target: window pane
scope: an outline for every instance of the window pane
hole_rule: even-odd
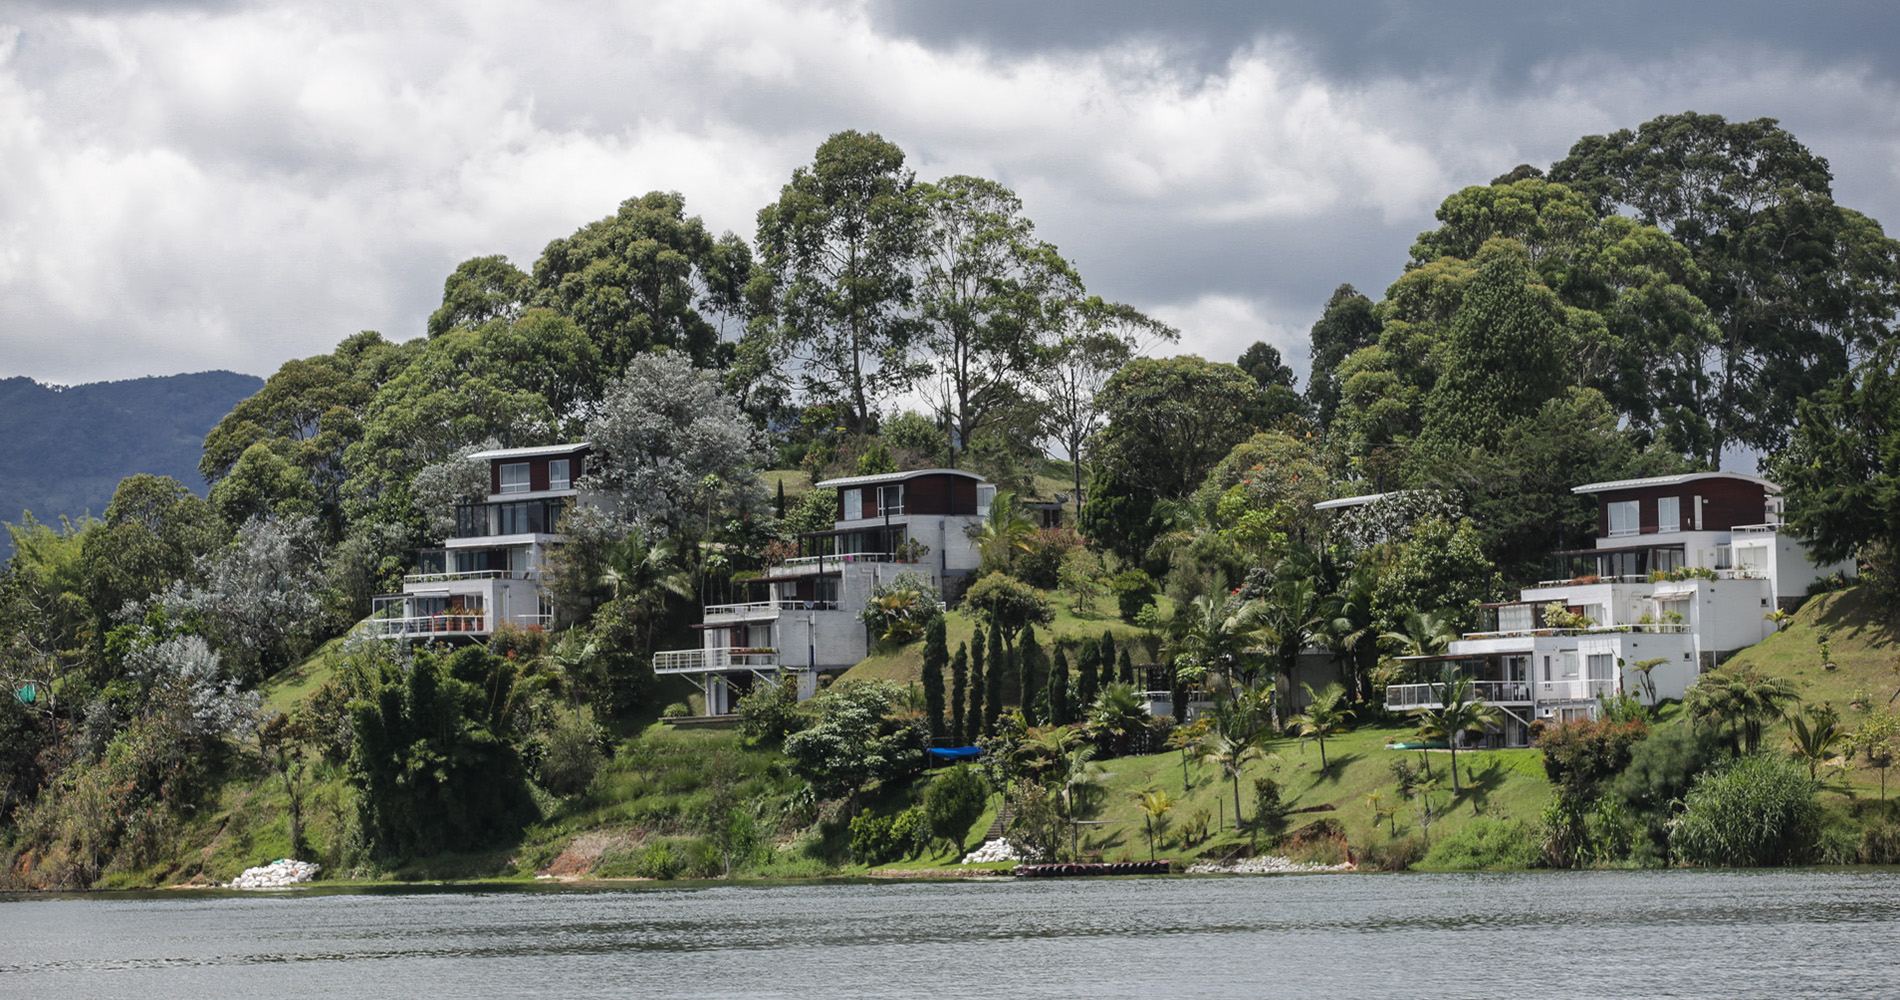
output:
[[[565,459],[558,459],[549,461],[549,489],[570,489],[569,461]]]
[[[529,488],[529,465],[525,463],[502,464],[500,471],[501,493],[512,493],[527,492]]]
[[[1680,530],[1680,497],[1659,497],[1658,506],[1659,532],[1676,532]]]
[[[862,492],[854,488],[845,490],[843,497],[843,519],[848,520],[860,519],[863,515]]]

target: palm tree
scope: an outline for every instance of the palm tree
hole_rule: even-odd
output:
[[[1265,759],[1267,755],[1249,738],[1239,738],[1218,732],[1211,732],[1202,742],[1200,750],[1203,762],[1217,764],[1232,781],[1235,805],[1236,828],[1239,828],[1241,813],[1239,778],[1244,765],[1249,761]]]
[[[972,526],[969,535],[978,548],[980,564],[985,572],[993,570],[1006,571],[1018,552],[1027,552],[1033,550],[1036,531],[1035,523],[1017,508],[1014,493],[1000,490],[992,499],[988,514],[984,521]]]
[[[1846,743],[1848,734],[1841,725],[1837,714],[1829,706],[1814,706],[1807,713],[1796,713],[1789,716],[1789,741],[1793,756],[1808,763],[1811,779],[1817,775],[1819,764],[1833,757],[1837,748]]]
[[[1312,579],[1282,577],[1271,589],[1265,602],[1264,621],[1272,631],[1274,656],[1280,674],[1287,683],[1289,693],[1300,649],[1326,626],[1321,597]],[[1279,728],[1277,705],[1273,709],[1275,729]]]
[[[1279,638],[1266,619],[1268,613],[1265,602],[1253,600],[1238,603],[1205,595],[1195,597],[1179,625],[1180,631],[1173,644],[1177,668],[1185,667],[1191,680],[1211,674],[1231,683],[1251,675],[1257,667],[1261,650],[1276,643]]]
[[[1460,792],[1456,764],[1457,741],[1465,732],[1481,732],[1487,728],[1502,724],[1502,710],[1473,697],[1471,679],[1458,675],[1439,686],[1441,702],[1438,707],[1413,710],[1420,720],[1419,735],[1428,739],[1444,738],[1451,753],[1450,766],[1454,797]]]
[[[1718,669],[1703,676],[1686,692],[1685,705],[1692,720],[1698,725],[1708,725],[1728,730],[1732,749],[1739,753],[1753,753],[1759,748],[1764,722],[1782,716],[1785,703],[1799,699],[1796,691],[1787,679],[1767,676],[1752,670],[1733,671]]]
[[[1087,726],[1091,735],[1098,739],[1107,738],[1117,757],[1125,754],[1134,734],[1144,729],[1149,719],[1146,709],[1132,685],[1116,682],[1103,687],[1090,709]]]
[[[606,564],[599,582],[617,598],[627,598],[638,611],[643,622],[643,643],[650,651],[656,624],[668,596],[689,599],[696,597],[692,574],[677,565],[678,545],[670,536],[650,541],[642,532],[636,531],[607,547]]]
[[[1406,614],[1397,631],[1381,633],[1380,638],[1391,642],[1400,656],[1432,656],[1442,652],[1450,642],[1459,638],[1456,627],[1448,615],[1438,612],[1411,611]]]
[[[1140,808],[1143,812],[1147,838],[1150,849],[1150,860],[1155,861],[1155,826],[1162,823],[1162,830],[1165,835],[1165,817],[1176,804],[1167,791],[1157,788],[1151,788],[1139,795]]]
[[[1345,691],[1337,682],[1327,685],[1316,693],[1309,684],[1303,684],[1308,700],[1307,710],[1289,720],[1299,735],[1312,737],[1318,740],[1322,762],[1321,773],[1325,773],[1328,767],[1325,749],[1325,739],[1344,730],[1352,715],[1351,711],[1343,706]]]
[[[1369,678],[1378,656],[1378,638],[1375,611],[1376,577],[1368,567],[1355,567],[1325,601],[1322,614],[1325,618],[1324,632],[1329,646],[1345,668],[1344,673],[1351,678],[1353,700],[1363,702],[1370,699]]]
[[[1078,826],[1078,809],[1087,789],[1100,785],[1104,779],[1100,766],[1093,763],[1097,747],[1086,743],[1073,746],[1060,758],[1057,767],[1062,783],[1060,791],[1063,810],[1069,822],[1071,857],[1077,853]]]

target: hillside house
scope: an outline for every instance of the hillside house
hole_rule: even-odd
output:
[[[425,640],[486,640],[501,623],[546,627],[554,611],[539,582],[550,551],[563,540],[555,528],[570,505],[584,501],[577,486],[592,449],[584,443],[483,451],[469,457],[489,464],[489,492],[483,501],[456,505],[454,534],[438,547],[419,551],[415,571],[405,576],[402,593],[375,597],[371,617],[364,626],[372,634],[392,639]]]
[[[868,655],[872,638],[859,617],[877,588],[907,571],[923,575],[945,596],[959,594],[979,564],[978,550],[965,531],[986,517],[996,489],[976,474],[960,470],[930,469],[834,479],[815,484],[839,492],[832,528],[799,536],[799,554],[745,584],[744,600],[704,607],[699,647],[656,653],[653,664],[657,674],[689,676],[701,684],[707,716],[735,712],[738,698],[783,670],[795,675],[801,700],[816,692],[820,675],[849,669]]]
[[[1455,672],[1473,680],[1478,697],[1504,710],[1504,726],[1477,742],[1493,746],[1527,746],[1533,721],[1560,722],[1596,717],[1599,697],[1628,693],[1644,698],[1680,698],[1701,673],[1774,632],[1766,615],[1803,598],[1810,584],[1834,574],[1853,575],[1852,563],[1817,564],[1801,541],[1784,530],[1779,486],[1760,477],[1717,471],[1587,484],[1573,492],[1598,498],[1598,538],[1592,548],[1556,552],[1554,577],[1521,591],[1519,600],[1484,606],[1482,630],[1466,634],[1437,656],[1408,658],[1417,682],[1391,685],[1386,692],[1386,707],[1400,711],[1437,705],[1443,678]],[[1544,610],[1555,603],[1570,617],[1559,625],[1546,621]]]

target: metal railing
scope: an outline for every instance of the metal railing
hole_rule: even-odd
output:
[[[794,557],[768,570],[768,576],[816,565],[823,564],[845,565],[855,563],[882,563],[894,561],[891,553],[849,553],[817,556],[804,556]]]
[[[744,615],[761,612],[796,611],[833,611],[841,609],[841,603],[834,600],[813,600],[776,599],[764,601],[711,605],[704,606],[704,615],[709,618],[715,615]]]
[[[1527,636],[1567,636],[1627,633],[1649,633],[1662,634],[1685,633],[1691,630],[1689,625],[1677,623],[1641,623],[1593,626],[1586,628],[1562,628],[1542,627],[1527,629],[1463,633],[1462,639],[1482,639]]]
[[[486,634],[489,630],[485,613],[444,613],[426,616],[366,619],[363,625],[368,634],[377,637],[398,637],[449,634]]]
[[[1537,701],[1594,701],[1601,697],[1613,696],[1616,692],[1616,682],[1612,680],[1567,680],[1535,683]]]
[[[1778,523],[1760,523],[1762,524],[1740,525],[1733,526],[1730,530],[1732,534],[1769,534],[1778,533],[1783,526]]]
[[[655,652],[652,665],[656,674],[702,673],[729,670],[771,670],[780,667],[780,657],[777,649],[736,651],[728,648],[694,649]]]
[[[529,573],[504,570],[483,570],[485,571],[427,572],[405,574],[403,579],[405,583],[418,583],[447,582],[468,580],[529,579]]]
[[[1386,708],[1401,709],[1441,706],[1446,683],[1434,683],[1391,685],[1386,690]],[[1530,681],[1480,681],[1471,682],[1472,697],[1484,702],[1527,703],[1532,701]]]

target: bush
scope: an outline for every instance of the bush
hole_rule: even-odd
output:
[[[1694,865],[1757,867],[1805,862],[1819,827],[1818,785],[1801,765],[1778,755],[1756,754],[1722,764],[1700,776],[1686,798],[1685,810],[1671,837],[1672,848],[1687,862]]]
[[[1068,555],[1083,548],[1082,538],[1071,528],[1059,527],[1039,529],[1031,540],[1029,550],[1018,554],[1011,566],[1016,575],[1025,582],[1042,589],[1055,589],[1058,585],[1062,564]]]
[[[1365,845],[1361,849],[1357,863],[1360,870],[1397,871],[1407,870],[1424,859],[1425,848],[1417,837],[1407,836],[1390,841]]]
[[[963,606],[967,611],[981,617],[985,622],[998,624],[1006,635],[1015,635],[1027,624],[1046,625],[1053,621],[1053,610],[1040,591],[1007,574],[992,573],[971,586],[964,596]]]
[[[751,740],[764,743],[780,743],[789,735],[803,728],[804,720],[797,707],[796,680],[788,673],[780,675],[775,682],[757,685],[739,700],[737,708],[742,734]]]
[[[977,769],[966,764],[959,764],[943,772],[924,791],[923,813],[930,836],[956,844],[961,850],[971,826],[983,814],[990,792],[988,783]]]
[[[861,811],[850,823],[851,849],[855,860],[867,865],[877,865],[909,855],[925,837],[926,824],[921,810],[914,807],[891,816],[877,816],[867,809]]]
[[[1261,776],[1254,779],[1255,821],[1258,830],[1269,835],[1276,835],[1283,827],[1288,810],[1283,800],[1279,783],[1270,776]]]
[[[1151,575],[1140,569],[1129,569],[1115,576],[1109,584],[1117,603],[1119,616],[1123,621],[1133,623],[1144,607],[1153,603],[1159,590]]]
[[[577,709],[561,712],[555,718],[542,740],[542,753],[536,768],[536,775],[542,787],[555,795],[566,796],[583,790],[591,783],[605,759],[602,747],[607,735],[596,723],[591,709],[583,706]]]
[[[1543,763],[1547,777],[1567,794],[1579,799],[1593,798],[1600,785],[1620,774],[1630,763],[1634,747],[1648,736],[1648,728],[1643,722],[1578,721],[1561,724],[1547,730],[1537,738],[1536,745],[1543,753]]]
[[[1524,869],[1541,866],[1543,859],[1536,832],[1524,821],[1513,819],[1498,819],[1480,816],[1452,835],[1441,838],[1418,863],[1418,867],[1428,870]]]
[[[692,713],[691,707],[685,702],[673,702],[662,710],[661,717],[667,719],[674,719],[690,717]]]
[[[928,577],[912,571],[904,571],[897,574],[890,583],[875,586],[865,608],[860,613],[860,619],[879,639],[904,644],[922,637],[929,623],[942,614],[938,594]]]

